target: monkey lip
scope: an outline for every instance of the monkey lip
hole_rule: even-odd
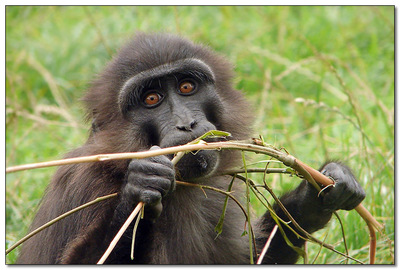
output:
[[[203,177],[213,172],[218,165],[219,155],[220,155],[218,151],[208,150],[200,150],[187,153],[180,159],[176,165],[176,167],[179,171],[182,177],[187,180],[191,179],[195,179],[199,177]],[[175,146],[184,145],[194,140],[194,134],[190,134],[192,135],[184,138],[168,140],[160,143],[160,148],[165,148]],[[216,137],[209,137],[204,139],[205,142],[209,143],[221,141],[226,141],[226,138]],[[168,154],[167,156],[171,161],[175,154]]]
[[[229,141],[227,140],[230,138],[226,137],[206,137],[208,138],[205,138],[202,140],[208,143],[217,142]]]
[[[167,142],[163,142],[163,141],[160,142],[160,146],[161,148],[165,148],[169,147],[185,145],[185,144],[189,143],[199,137],[201,135],[197,136],[193,135],[195,134],[190,134],[192,135],[186,136],[177,140],[167,140]],[[213,136],[209,136],[201,140],[203,140],[208,143],[219,142],[223,141],[227,141],[232,138],[230,137],[223,137]]]
[[[190,154],[188,153],[182,157],[182,160],[178,162],[179,167],[190,167],[188,163],[196,164],[195,167],[203,167],[202,171],[207,171],[211,165],[212,168],[216,164],[215,160],[219,158],[215,157],[220,155],[214,152],[217,151],[209,150],[201,150],[199,151],[195,151]],[[204,129],[200,132],[196,132],[197,134],[191,132],[180,134],[182,136],[166,136],[159,144],[161,148],[165,148],[170,147],[184,145],[194,140],[199,137],[207,131],[215,129],[215,127],[211,127],[210,129]],[[227,141],[231,137],[225,137],[209,136],[201,140],[207,143],[212,143],[216,142]],[[171,161],[175,154],[168,154],[167,156]],[[191,160],[191,162],[188,161]]]
[[[205,150],[200,150],[200,151],[188,153],[184,155],[176,165],[176,167],[179,171],[181,176],[186,180],[193,179],[206,176],[212,173],[218,165],[219,157],[219,152],[215,151]]]
[[[180,172],[182,177],[189,181],[189,179],[195,179],[199,177],[205,177],[212,174],[217,168],[219,163],[220,153],[219,151],[209,150],[201,150],[196,152],[188,153],[183,156],[181,160],[178,162],[177,167]],[[203,139],[206,143],[210,143],[224,141],[226,141],[230,138],[224,137],[213,137],[211,136]]]

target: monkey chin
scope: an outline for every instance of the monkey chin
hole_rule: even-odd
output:
[[[205,178],[213,174],[217,169],[219,164],[220,156],[220,152],[213,150],[203,150],[193,153],[188,153],[183,156],[181,160],[177,163],[176,167],[178,171],[180,176],[182,177],[184,181],[191,182],[198,182],[199,178]]]

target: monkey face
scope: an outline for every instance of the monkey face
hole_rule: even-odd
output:
[[[121,90],[119,97],[119,106],[126,119],[138,129],[142,130],[148,140],[148,146],[157,145],[163,148],[185,144],[195,139],[208,131],[220,128],[219,120],[223,116],[223,106],[220,98],[216,90],[214,75],[210,67],[202,61],[197,59],[184,59],[156,67],[133,76],[127,80]],[[209,175],[215,170],[218,165],[219,155],[218,151],[201,151],[185,155],[177,167],[181,176],[188,179]]]

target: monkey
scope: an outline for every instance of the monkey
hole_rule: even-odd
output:
[[[238,205],[229,202],[226,212],[222,231],[218,236],[214,229],[218,222],[224,207],[225,195],[209,191],[206,195],[197,187],[176,184],[176,180],[205,185],[227,190],[231,177],[217,174],[241,165],[241,154],[232,150],[212,151],[203,151],[188,153],[173,167],[170,155],[139,159],[97,162],[59,166],[47,189],[31,226],[32,230],[63,213],[96,198],[113,193],[118,193],[117,197],[103,201],[69,216],[36,235],[23,244],[16,263],[23,264],[96,264],[121,226],[138,203],[144,202],[144,215],[137,228],[133,261],[130,257],[132,238],[132,225],[124,234],[105,262],[109,264],[249,264],[251,258],[248,238],[242,236],[246,220]],[[87,121],[93,124],[85,144],[67,154],[66,158],[108,153],[144,151],[185,144],[211,130],[222,130],[231,133],[231,139],[240,140],[249,138],[251,131],[252,113],[244,95],[233,87],[232,79],[234,75],[232,65],[226,58],[207,47],[177,35],[164,33],[137,33],[118,52],[91,84],[83,99],[87,112]],[[365,193],[349,168],[339,162],[329,162],[320,167],[321,172],[335,180],[335,186],[325,190],[325,196],[318,196],[318,191],[306,181],[302,181],[297,188],[281,196],[281,201],[292,216],[307,232],[312,233],[324,227],[330,219],[333,212],[339,209],[351,210],[364,199]],[[262,264],[294,264],[299,256],[284,240],[282,232],[278,231],[273,239]],[[276,223],[268,211],[253,224],[256,248],[253,257],[257,258]],[[304,241],[283,225],[286,236],[294,246],[303,247]],[[244,196],[243,184],[234,181],[235,196],[240,198]],[[275,213],[285,221],[289,220],[280,207],[274,205]]]

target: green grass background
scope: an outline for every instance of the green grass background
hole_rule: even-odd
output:
[[[378,235],[377,264],[394,264],[394,7],[309,6],[301,7],[230,7],[226,6],[180,7],[30,7],[6,6],[6,166],[58,159],[86,141],[88,125],[83,121],[83,110],[79,101],[93,76],[100,71],[119,47],[137,31],[168,32],[181,34],[197,42],[205,43],[228,58],[235,65],[236,77],[234,83],[252,102],[255,116],[254,136],[262,135],[267,142],[286,149],[301,160],[317,168],[327,159],[341,159],[347,163],[365,188],[367,195],[363,205],[385,226],[384,235]],[[6,175],[6,248],[23,236],[32,220],[36,207],[55,168],[45,168]],[[340,211],[350,255],[368,264],[368,234],[365,223],[355,212]],[[324,264],[346,263],[344,258],[324,248],[318,256],[319,246],[310,243],[307,248],[309,252],[309,262]],[[340,250],[344,249],[338,221],[334,217],[327,227],[314,235]],[[276,193],[281,194],[297,185],[299,179],[278,175],[272,175],[266,178]],[[260,215],[265,210],[252,198],[254,215]],[[18,250],[6,256],[6,263],[14,263]],[[298,102],[298,98],[312,101],[317,104]],[[260,158],[249,155],[252,161]]]

